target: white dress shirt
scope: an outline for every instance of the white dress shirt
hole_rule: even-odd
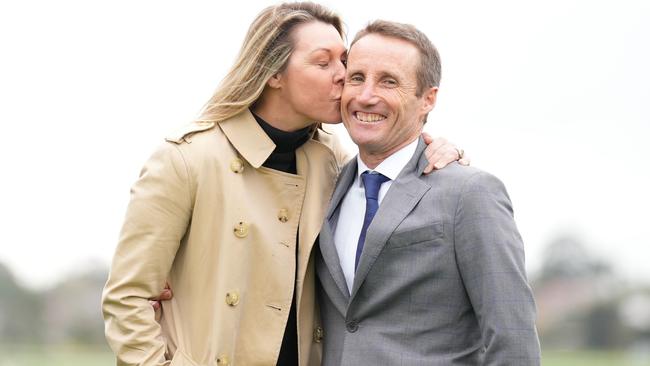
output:
[[[355,273],[355,262],[357,246],[363,224],[366,204],[365,191],[361,176],[364,171],[375,171],[391,179],[381,185],[378,196],[378,202],[380,206],[383,199],[393,182],[412,157],[417,147],[418,139],[392,154],[378,165],[374,170],[368,168],[357,154],[357,173],[354,181],[341,202],[338,220],[334,236],[334,240],[340,263],[347,283],[348,291],[352,290]]]

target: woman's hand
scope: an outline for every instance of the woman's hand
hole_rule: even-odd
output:
[[[160,312],[161,308],[161,301],[169,300],[173,297],[173,293],[168,283],[166,282],[165,286],[162,292],[156,297],[150,299],[149,302],[153,308],[156,314],[156,320],[159,321],[161,314]]]
[[[427,145],[425,150],[425,154],[429,163],[424,170],[424,174],[428,174],[435,170],[442,169],[450,163],[456,161],[458,161],[460,165],[470,166],[470,159],[465,155],[463,150],[457,147],[444,138],[440,137],[433,139],[428,133],[424,132],[422,134],[424,141]]]

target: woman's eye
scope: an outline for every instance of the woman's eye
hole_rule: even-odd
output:
[[[330,64],[327,62],[322,62],[318,63],[318,65],[319,66],[323,68],[327,67]]]

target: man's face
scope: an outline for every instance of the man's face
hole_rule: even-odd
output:
[[[426,89],[420,98],[416,96],[417,87],[416,72],[420,57],[418,48],[405,40],[370,33],[358,40],[349,50],[345,84],[341,99],[342,116],[344,124],[352,139],[359,147],[361,155],[368,154],[386,157],[412,141],[419,135],[422,129],[424,116],[432,109],[435,102],[437,88]]]

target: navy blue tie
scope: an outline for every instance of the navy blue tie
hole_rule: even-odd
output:
[[[378,209],[378,196],[379,190],[382,184],[390,180],[388,177],[378,173],[372,174],[367,171],[361,174],[361,177],[365,188],[366,204],[366,209],[363,224],[359,238],[356,252],[355,263],[355,271],[356,271],[364,245],[367,230],[375,215]]]

